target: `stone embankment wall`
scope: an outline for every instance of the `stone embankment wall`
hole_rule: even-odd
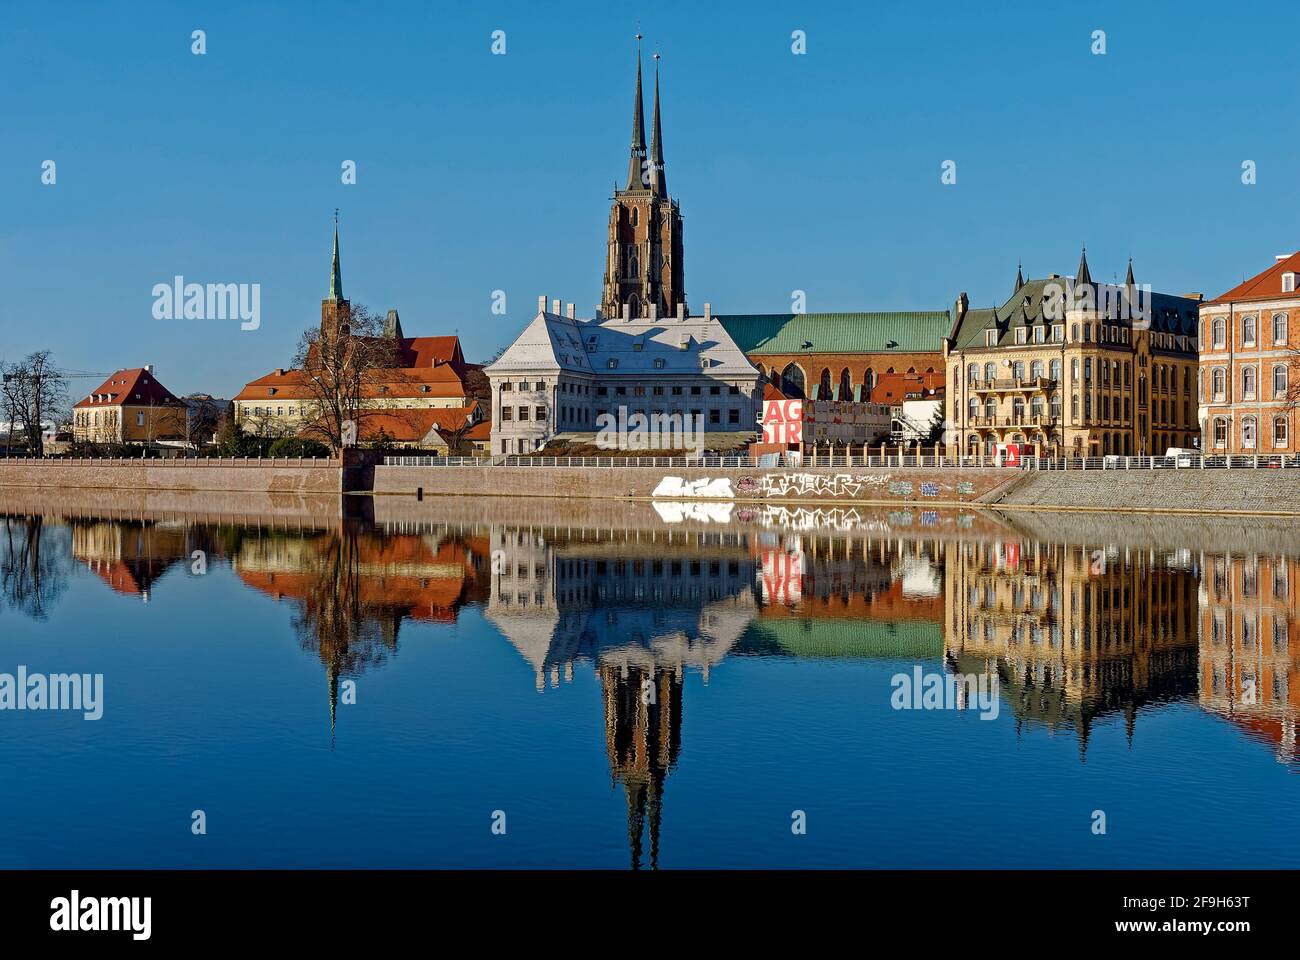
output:
[[[0,487],[68,488],[155,491],[203,491],[312,494],[342,493],[343,474],[338,461],[328,460],[110,459],[71,460],[67,459],[0,459]]]
[[[1115,512],[1146,511],[1180,511],[1221,514],[1247,513],[1300,514],[1300,470],[1262,469],[1221,470],[1173,469],[1146,471],[1025,472],[1015,481],[983,499],[987,503],[1008,508],[1070,509]]]
[[[1011,469],[937,469],[885,467],[811,467],[760,471],[752,468],[619,467],[403,466],[379,466],[374,469],[374,493],[434,496],[546,497],[596,499],[731,500],[763,500],[895,503],[910,502],[961,503],[988,496],[1019,474]]]

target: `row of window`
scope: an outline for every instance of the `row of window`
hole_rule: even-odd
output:
[[[1225,349],[1227,345],[1229,317],[1214,317],[1209,322],[1210,334],[1209,338],[1213,349]],[[1254,315],[1240,317],[1241,347],[1254,347],[1259,345],[1257,335],[1258,317]],[[1285,345],[1288,338],[1288,318],[1286,313],[1277,313],[1271,317],[1272,346]],[[1205,347],[1203,338],[1201,348]]]
[[[500,411],[502,422],[517,421],[527,421],[531,419],[539,421],[546,421],[548,416],[548,409],[545,405],[534,406],[522,405],[518,407],[503,406]]]
[[[1123,326],[1087,323],[1070,325],[1069,343],[1093,343],[1131,345],[1132,339],[1130,328]],[[1021,326],[1014,329],[1014,346],[1049,343],[1049,327],[1040,324],[1031,327]],[[1161,349],[1190,350],[1189,336],[1156,332],[1151,334],[1152,346]],[[1050,342],[1058,344],[1066,342],[1064,324],[1055,324],[1050,329]],[[985,347],[999,346],[1000,332],[996,326],[985,330]]]
[[[1242,400],[1256,400],[1258,372],[1254,365],[1246,365],[1241,368],[1240,387]],[[1285,399],[1288,393],[1289,379],[1288,367],[1284,364],[1275,364],[1272,368],[1272,399]],[[1211,393],[1207,399],[1215,401],[1224,401],[1227,396],[1227,369],[1223,367],[1214,367],[1211,372],[1210,385]]]
[[[1242,449],[1256,449],[1258,444],[1258,419],[1254,416],[1246,416],[1241,419],[1239,427],[1240,445]],[[1277,449],[1286,449],[1289,444],[1289,422],[1287,416],[1279,415],[1272,418],[1272,448]],[[1219,449],[1227,449],[1230,430],[1229,417],[1219,416],[1213,419],[1212,428],[1213,446]]]

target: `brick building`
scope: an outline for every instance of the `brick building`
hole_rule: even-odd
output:
[[[1200,307],[1200,415],[1204,449],[1212,453],[1248,454],[1291,453],[1296,450],[1296,430],[1300,427],[1296,407],[1300,377],[1300,297],[1295,281],[1300,271],[1300,253],[1275,257],[1274,265]]]

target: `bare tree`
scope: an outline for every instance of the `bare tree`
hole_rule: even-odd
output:
[[[2,405],[6,421],[21,427],[26,438],[28,453],[38,457],[44,455],[42,423],[46,417],[59,418],[67,398],[67,383],[62,373],[55,367],[50,351],[36,351],[20,362],[4,366],[0,371],[0,393],[3,397]]]
[[[301,404],[302,412],[299,435],[325,443],[336,454],[344,445],[346,423],[355,423],[357,437],[362,436],[364,420],[379,414],[400,415],[401,411],[383,408],[385,387],[401,380],[400,341],[382,336],[384,320],[361,305],[353,304],[347,325],[339,329],[311,327],[303,333],[293,364],[300,371],[308,396]]]

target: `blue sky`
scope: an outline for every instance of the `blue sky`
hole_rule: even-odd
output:
[[[599,297],[610,189],[626,170],[636,28],[663,57],[664,134],[669,184],[685,215],[686,287],[694,311],[708,300],[718,312],[784,312],[801,289],[811,310],[945,309],[963,289],[977,306],[1006,299],[1019,259],[1029,275],[1073,272],[1084,240],[1095,279],[1119,277],[1132,253],[1138,280],[1165,292],[1219,293],[1300,245],[1300,131],[1290,118],[1298,91],[1294,5],[1262,2],[1244,9],[1208,3],[651,3],[68,3],[6,2],[0,9],[0,283],[0,359],[50,347],[63,368],[104,372],[151,362],[172,391],[233,395],[246,380],[288,363],[301,330],[316,321],[327,284],[332,210],[341,207],[344,293],[376,310],[399,308],[408,336],[459,332],[469,359],[485,360],[527,321],[541,292],[576,303],[589,316]],[[179,273],[189,281],[261,284],[262,328],[245,332],[233,321],[154,320],[151,287]],[[357,161],[357,184],[340,184],[342,161]],[[192,30],[206,30],[207,54],[190,53]],[[1241,184],[1242,161],[1258,163],[1258,184]],[[490,54],[494,29],[506,31],[507,55]],[[41,184],[41,163],[57,162],[57,185]],[[794,29],[807,31],[807,54],[791,54]],[[940,184],[943,161],[957,162],[957,184]],[[495,289],[507,292],[508,314],[490,312]],[[1106,55],[1090,53],[1095,29],[1106,30]]]

